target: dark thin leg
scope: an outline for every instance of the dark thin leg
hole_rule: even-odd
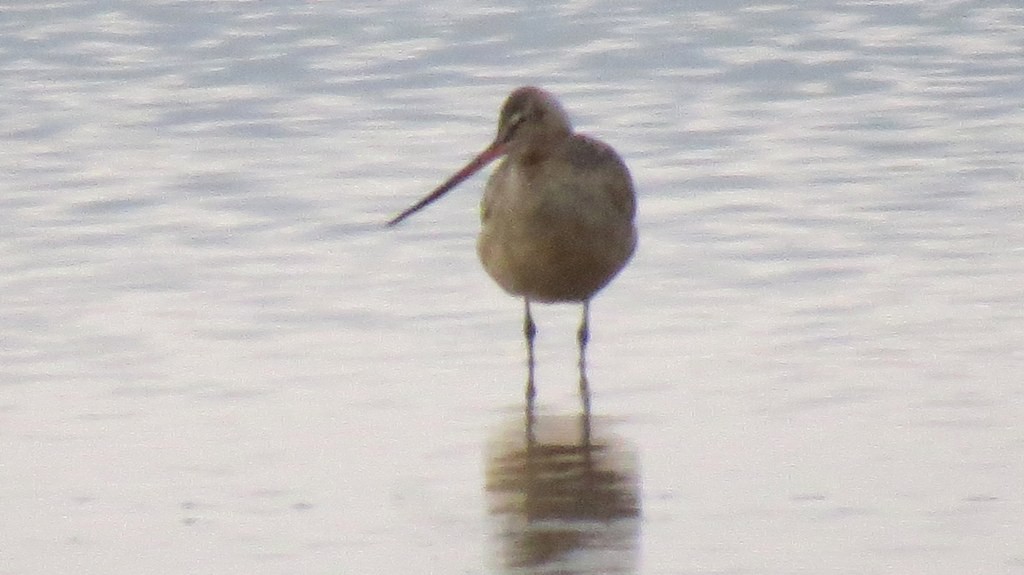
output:
[[[587,464],[588,470],[591,465],[591,459],[593,446],[592,444],[591,421],[591,415],[589,411],[588,406],[580,416],[580,427],[581,431],[580,442],[580,447],[583,449],[584,459]]]
[[[528,428],[532,428],[532,423],[534,415],[534,401],[536,393],[534,379],[534,369],[535,365],[534,356],[534,341],[536,334],[536,327],[532,318],[529,300],[524,298],[525,305],[524,328],[524,333],[527,349],[528,376],[526,390],[526,399],[527,421]]]
[[[587,455],[589,456],[591,444],[591,409],[588,395],[583,398],[583,410],[580,416],[581,442],[581,447],[585,447]]]
[[[589,338],[589,301],[583,301],[582,318],[577,335],[579,346],[579,390],[584,414],[589,421],[590,414],[590,394],[589,385],[586,374],[586,363],[585,358],[586,348]]]

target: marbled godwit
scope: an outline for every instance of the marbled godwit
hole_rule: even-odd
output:
[[[533,348],[536,329],[530,310],[530,302],[582,302],[582,317],[578,332],[581,397],[589,414],[589,393],[585,372],[585,350],[589,335],[589,302],[625,265],[636,248],[635,196],[629,170],[611,147],[591,137],[574,133],[566,113],[554,96],[536,87],[521,87],[511,93],[502,106],[496,136],[492,143],[458,172],[417,203],[387,222],[390,227],[415,213],[500,156],[506,156],[490,176],[481,203],[482,228],[477,243],[477,253],[487,273],[508,293],[523,297],[525,307],[524,328],[528,358],[527,402],[531,410],[535,394]]]

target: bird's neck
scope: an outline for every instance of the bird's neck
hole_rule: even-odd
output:
[[[536,134],[527,140],[522,141],[520,145],[511,147],[508,154],[512,161],[523,168],[535,167],[556,155],[558,151],[573,134],[568,131],[556,131]]]

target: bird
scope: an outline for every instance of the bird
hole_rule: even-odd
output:
[[[512,91],[501,106],[496,135],[491,143],[456,173],[416,203],[389,220],[386,225],[391,228],[416,213],[498,158],[502,158],[486,183],[480,207],[481,227],[476,246],[478,256],[486,272],[503,290],[524,301],[523,332],[526,340],[528,372],[526,391],[528,413],[532,413],[536,389],[534,381],[534,342],[537,331],[531,312],[531,303],[581,303],[582,313],[577,335],[579,350],[579,390],[586,414],[590,410],[590,394],[586,374],[586,348],[590,335],[589,301],[627,265],[637,247],[636,198],[632,177],[625,163],[611,146],[593,137],[575,132],[566,111],[553,94],[535,86],[523,86]]]

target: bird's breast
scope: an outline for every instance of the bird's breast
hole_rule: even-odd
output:
[[[519,165],[506,161],[495,170],[488,182],[482,203],[482,224],[478,244],[478,254],[488,274],[507,292],[541,301],[582,301],[588,299],[622,269],[634,250],[636,238],[631,213],[622,213],[606,190],[608,183],[593,171],[570,165]]]

